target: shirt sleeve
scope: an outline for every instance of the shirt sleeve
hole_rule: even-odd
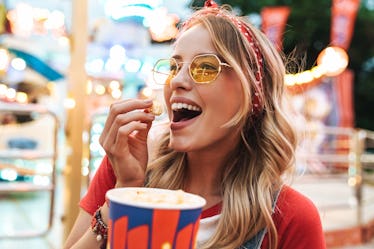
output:
[[[107,156],[105,156],[102,161],[93,178],[84,197],[80,200],[79,206],[84,210],[92,215],[94,214],[98,207],[102,206],[105,202],[105,198],[106,192],[114,187],[116,182],[116,178],[114,172],[110,163]]]
[[[278,249],[326,249],[323,230],[319,213],[313,202],[305,196],[293,189],[287,186],[284,186],[278,200],[275,212],[273,217],[278,233]],[[268,239],[266,235],[262,248],[267,248],[268,244]]]

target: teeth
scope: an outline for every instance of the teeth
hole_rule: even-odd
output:
[[[183,103],[173,103],[171,106],[172,110],[189,109],[187,110],[196,111],[201,111],[201,108],[197,107],[199,106],[194,106],[189,104]]]

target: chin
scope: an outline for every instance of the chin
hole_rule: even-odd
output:
[[[176,139],[170,138],[169,144],[169,148],[173,149],[174,151],[181,152],[186,152],[190,150],[191,149],[190,146],[188,146],[185,140],[180,139]]]
[[[169,144],[169,148],[170,148],[175,151],[180,152],[186,152],[186,150],[185,146],[182,145],[177,143],[170,142]]]

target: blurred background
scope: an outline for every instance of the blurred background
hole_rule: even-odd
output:
[[[112,102],[127,98],[144,97],[162,99],[161,89],[154,82],[150,72],[156,60],[169,56],[173,40],[178,33],[178,27],[194,9],[203,6],[204,1],[178,0],[79,0],[0,0],[0,214],[0,248],[61,248],[78,212],[78,202],[84,193],[104,154],[98,142],[105,121],[108,108]],[[315,202],[320,212],[324,228],[327,248],[374,248],[374,115],[374,0],[326,0],[303,1],[279,0],[245,0],[217,1],[220,4],[229,4],[237,12],[265,33],[285,58],[287,69],[285,82],[296,125],[302,138],[297,151],[296,175],[293,185]],[[163,115],[155,121],[161,122],[167,118]]]

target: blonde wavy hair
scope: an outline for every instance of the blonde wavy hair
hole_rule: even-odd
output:
[[[182,32],[195,25],[201,24],[206,28],[220,57],[226,62],[231,65],[240,79],[244,101],[240,110],[226,125],[231,126],[239,126],[241,130],[241,138],[232,154],[227,158],[226,167],[222,175],[222,212],[215,233],[201,248],[211,248],[230,249],[237,248],[258,233],[263,227],[267,229],[271,249],[276,249],[278,239],[275,225],[272,219],[272,204],[283,183],[282,175],[294,165],[294,152],[296,144],[296,135],[285,114],[282,110],[284,95],[284,83],[285,67],[281,56],[264,35],[249,24],[242,20],[249,28],[257,43],[262,55],[264,63],[261,97],[264,111],[259,115],[252,115],[252,100],[255,78],[254,74],[257,70],[255,61],[256,57],[248,41],[240,31],[230,19],[231,11],[222,8],[209,11],[203,10],[196,11],[183,28]],[[171,189],[183,189],[187,165],[185,152],[177,152],[168,147],[169,141],[169,133],[165,133],[161,140],[156,160],[150,163],[147,174],[148,175],[147,186]],[[217,15],[217,11],[224,13],[224,15]]]

